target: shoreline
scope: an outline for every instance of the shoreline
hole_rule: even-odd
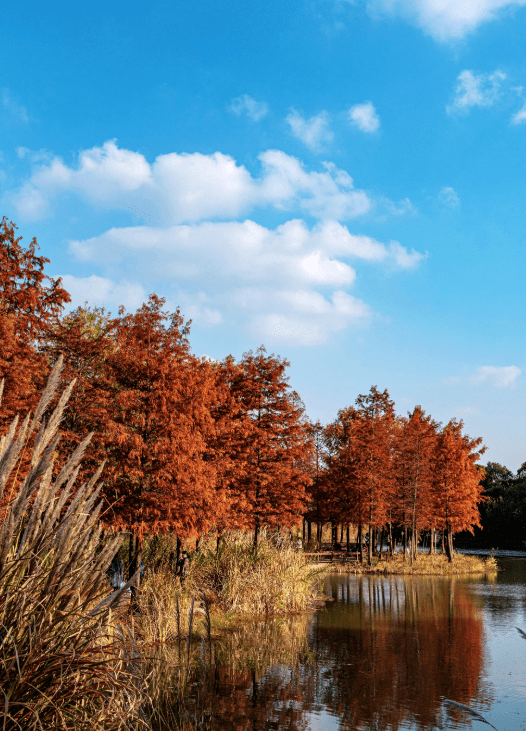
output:
[[[363,575],[364,574],[441,576],[479,574],[495,574],[498,570],[497,564],[493,555],[486,558],[456,552],[454,560],[451,564],[443,554],[423,555],[418,555],[412,565],[408,557],[404,560],[403,556],[388,557],[381,560],[375,557],[371,566],[366,563],[360,564],[357,560],[343,562],[339,560],[315,562],[310,564],[313,570],[323,570],[328,573]]]

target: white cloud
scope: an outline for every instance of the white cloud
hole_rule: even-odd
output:
[[[93,304],[102,305],[109,309],[117,310],[120,305],[124,305],[128,310],[134,310],[147,300],[147,294],[141,284],[124,281],[117,283],[109,279],[94,275],[86,277],[77,277],[67,274],[62,276],[63,287],[71,294],[71,308],[82,305],[86,302]]]
[[[451,208],[458,208],[460,205],[460,200],[454,188],[450,186],[443,186],[440,191],[438,197],[441,203]]]
[[[351,124],[366,133],[374,133],[378,131],[380,127],[380,120],[373,104],[369,101],[364,103],[354,105],[348,112],[348,117]]]
[[[490,366],[480,366],[476,371],[469,379],[471,384],[476,385],[482,385],[486,384],[498,388],[504,388],[514,385],[522,370],[515,365],[502,367]]]
[[[151,225],[195,222],[212,218],[231,219],[245,215],[255,208],[271,206],[281,210],[296,210],[314,217],[344,220],[366,213],[371,207],[371,201],[365,192],[354,188],[353,180],[348,174],[329,163],[324,163],[322,172],[307,171],[298,159],[277,150],[269,150],[259,156],[263,173],[254,178],[243,165],[238,165],[232,157],[218,152],[208,155],[197,153],[171,153],[158,156],[151,165],[140,153],[118,148],[115,142],[109,141],[102,146],[81,152],[76,166],[68,166],[58,157],[35,166],[31,178],[8,198],[21,217],[37,219],[51,212],[51,205],[62,192],[74,193],[89,203],[104,207],[131,211]]]
[[[516,111],[511,120],[512,124],[517,125],[521,124],[525,122],[526,122],[526,102],[517,113]]]
[[[318,342],[351,323],[366,321],[373,313],[367,305],[343,291],[355,283],[356,271],[348,261],[364,260],[373,263],[384,263],[401,268],[414,268],[422,258],[422,254],[404,249],[396,241],[387,246],[367,236],[357,236],[335,221],[322,222],[310,229],[302,220],[291,220],[275,229],[269,229],[250,220],[240,222],[203,222],[198,224],[163,227],[142,226],[112,229],[97,237],[71,243],[71,251],[78,260],[102,267],[108,277],[125,277],[127,281],[178,282],[177,300],[187,315],[208,325],[230,322],[247,322],[252,331],[274,333],[273,337],[289,337],[297,343]],[[331,293],[327,295],[318,292],[320,288]]]
[[[256,311],[266,313],[254,315],[253,329],[260,334],[263,340],[283,340],[299,345],[317,345],[327,341],[333,333],[343,330],[351,323],[359,324],[369,321],[373,315],[371,308],[362,301],[342,291],[335,291],[329,300],[319,293],[310,291],[300,291],[296,292],[275,292],[269,302],[267,293],[257,293],[256,297],[251,293],[252,305],[256,304]]]
[[[23,123],[28,123],[29,117],[26,108],[18,103],[12,96],[10,92],[7,88],[3,88],[1,94],[1,103],[4,109],[16,120]]]
[[[446,106],[447,114],[452,114],[462,112],[467,112],[473,107],[489,108],[496,102],[500,95],[502,84],[507,78],[503,72],[497,70],[490,74],[486,73],[476,73],[470,70],[464,70],[458,75],[454,99],[451,105]]]
[[[131,310],[144,300],[148,291],[168,291],[172,308],[180,304],[185,315],[207,327],[227,326],[245,328],[271,339],[287,339],[296,344],[318,344],[349,325],[365,323],[374,315],[369,305],[347,292],[356,282],[355,261],[401,269],[414,269],[424,256],[395,242],[383,243],[364,235],[355,235],[342,223],[369,211],[373,203],[366,192],[355,188],[351,176],[331,163],[323,163],[318,171],[309,170],[297,159],[275,149],[260,154],[260,173],[255,176],[231,157],[218,152],[211,155],[173,153],[157,157],[151,164],[139,153],[118,148],[114,141],[80,154],[77,164],[69,166],[58,158],[35,161],[30,179],[11,199],[25,213],[40,217],[58,206],[62,195],[75,195],[92,209],[130,211],[142,224],[108,229],[96,237],[70,242],[70,253],[97,274],[87,277],[63,277],[77,304],[86,300],[112,308],[122,303]],[[246,216],[251,210],[267,207],[287,213],[288,221],[274,228],[265,227]]]
[[[511,11],[526,4],[526,0],[371,0],[365,0],[368,11],[373,15],[389,15],[401,17],[416,25],[437,40],[444,41],[459,39],[476,29],[479,25],[502,16],[506,12]]]
[[[392,201],[388,198],[378,197],[378,202],[384,206],[384,207],[391,216],[415,215],[417,211],[411,200],[407,197],[397,202]]]
[[[306,120],[298,111],[292,109],[286,118],[293,134],[297,138],[313,151],[319,151],[327,143],[333,142],[333,134],[330,128],[330,119],[329,115],[326,111],[322,111]]]
[[[268,105],[264,102],[258,102],[250,96],[245,94],[232,100],[227,110],[239,117],[240,116],[245,113],[253,122],[258,122],[268,114]]]

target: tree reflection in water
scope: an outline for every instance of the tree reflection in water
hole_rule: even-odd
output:
[[[331,577],[327,589],[333,599],[311,619],[305,616],[243,628],[229,637],[218,656],[214,682],[214,729],[235,729],[239,731],[265,731],[269,729],[286,729],[293,731],[321,727],[312,715],[323,712],[332,716],[331,728],[347,731],[359,729],[427,729],[443,725],[442,699],[449,698],[470,706],[475,699],[479,709],[487,707],[489,699],[481,681],[484,659],[482,618],[478,607],[461,580],[419,577],[339,577]]]

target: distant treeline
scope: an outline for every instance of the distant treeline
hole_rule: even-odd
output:
[[[488,462],[485,468],[485,478],[482,483],[484,490],[482,494],[483,500],[479,507],[481,519],[481,527],[476,526],[473,533],[461,533],[457,538],[457,545],[465,547],[526,550],[526,463],[522,464],[515,475],[504,466],[494,462]]]
[[[130,565],[138,565],[144,536],[172,532],[183,542],[212,532],[220,536],[228,529],[252,530],[255,548],[262,527],[282,529],[300,525],[303,517],[319,537],[322,524],[354,526],[362,539],[368,534],[371,547],[376,530],[392,538],[394,529],[401,531],[415,552],[422,532],[441,532],[450,558],[453,535],[479,524],[481,441],[464,435],[462,421],[439,425],[418,406],[406,417],[398,416],[388,393],[375,387],[340,412],[332,424],[310,423],[299,395],[291,389],[287,374],[288,362],[277,355],[268,355],[264,348],[219,361],[196,357],[190,349],[188,326],[179,311],[171,314],[164,311],[164,300],[154,294],[133,314],[121,309],[117,316],[87,305],[64,315],[64,307],[71,299],[66,289],[43,272],[48,260],[38,255],[35,239],[24,249],[13,225],[5,219],[0,223],[0,378],[7,382],[0,410],[0,436],[18,412],[22,416],[34,409],[53,363],[64,356],[63,381],[77,380],[61,425],[62,439],[54,446],[56,470],[89,433],[93,434],[81,468],[88,474],[103,463],[104,526],[109,530],[128,530],[132,535]],[[20,464],[20,478],[28,466]]]

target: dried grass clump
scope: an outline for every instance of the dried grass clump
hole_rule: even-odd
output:
[[[189,578],[189,585],[199,587],[210,595],[222,611],[257,617],[299,612],[312,608],[320,598],[319,581],[321,573],[319,569],[315,570],[308,564],[302,551],[297,551],[286,537],[263,532],[257,550],[252,547],[252,534],[236,531],[223,535],[218,547],[214,538],[204,541],[199,551],[192,560]]]
[[[58,440],[58,429],[73,383],[65,390],[46,424],[44,416],[58,386],[62,364],[59,360],[53,371],[33,418],[27,417],[19,428],[16,418],[0,443],[0,501],[7,497],[0,512],[0,701],[0,726],[4,731],[71,730],[110,731],[123,728],[138,718],[142,689],[142,682],[132,645],[116,620],[124,589],[110,594],[105,572],[121,541],[117,536],[103,546],[98,520],[101,508],[97,483],[100,471],[75,491],[74,485],[89,436],[75,451],[57,476],[53,479],[53,459]],[[20,486],[13,490],[24,448],[29,441],[34,443],[29,469]]]

